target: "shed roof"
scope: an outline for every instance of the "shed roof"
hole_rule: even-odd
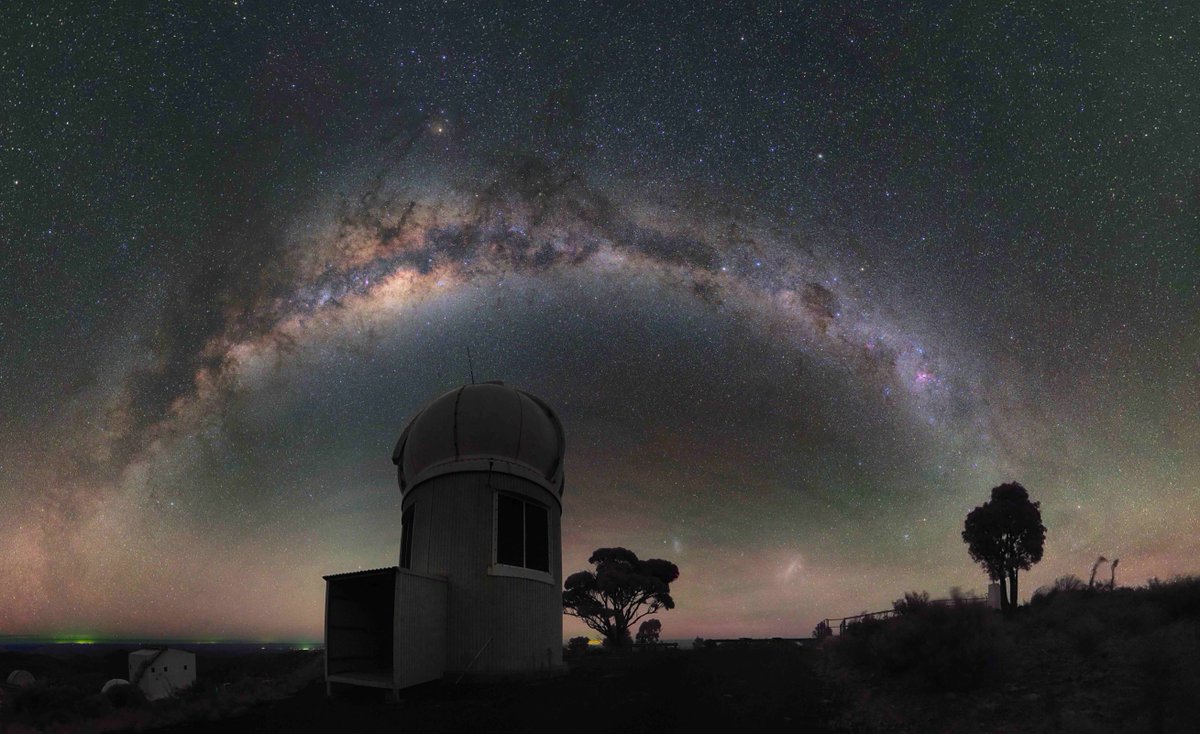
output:
[[[323,576],[324,580],[341,579],[361,576],[380,575],[390,573],[394,573],[398,570],[398,566],[391,566],[379,568],[332,574]]]

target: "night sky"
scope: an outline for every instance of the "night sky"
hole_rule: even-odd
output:
[[[662,615],[664,637],[808,635],[817,619],[885,608],[906,590],[985,589],[960,537],[964,516],[1001,482],[1019,480],[1043,506],[1046,558],[1021,580],[1023,596],[1064,573],[1086,576],[1095,556],[1121,557],[1119,583],[1200,571],[1200,22],[1191,3],[972,3],[759,3],[754,10],[704,10],[701,3],[406,4],[154,3],[65,10],[44,2],[5,2],[0,19],[0,635],[320,640],[325,574],[397,563],[401,502],[389,453],[403,426],[428,399],[469,380],[468,348],[477,379],[502,379],[542,397],[560,413],[567,436],[563,571],[581,570],[594,547],[618,545],[678,563],[677,609]]]

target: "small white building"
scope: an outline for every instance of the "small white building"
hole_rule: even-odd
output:
[[[165,649],[142,649],[129,654],[129,682],[142,690],[148,700],[155,700],[171,696],[193,684],[196,679],[196,663],[194,654],[183,650],[169,648]]]
[[[1002,609],[1002,601],[1000,584],[992,581],[988,586],[987,605],[989,609],[998,611]]]
[[[402,495],[399,566],[326,576],[325,656],[327,689],[340,685],[374,686],[394,691],[448,675],[545,674],[562,670],[561,529],[564,441],[562,425],[551,408],[535,396],[500,382],[467,385],[438,396],[414,417],[402,433],[393,454]]]

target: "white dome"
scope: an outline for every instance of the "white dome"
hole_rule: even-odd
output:
[[[124,679],[110,679],[102,687],[101,693],[107,693],[111,689],[117,686],[130,685],[130,682]]]
[[[451,464],[488,460],[513,464],[535,473],[545,480],[558,496],[562,494],[564,439],[561,423],[552,410],[536,396],[499,382],[490,382],[464,386],[448,392],[431,401],[405,428],[394,450],[392,460],[398,467],[399,481],[402,493],[419,482],[425,474],[438,470],[451,470]],[[494,469],[503,472],[502,465]]]

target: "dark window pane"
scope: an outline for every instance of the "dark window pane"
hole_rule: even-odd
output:
[[[413,542],[413,531],[414,511],[415,505],[411,505],[402,513],[402,538],[400,562],[400,568],[411,569]]]
[[[524,521],[523,505],[521,501],[506,495],[497,495],[497,526],[496,559],[498,563],[517,566],[524,566],[523,549]]]
[[[539,505],[529,503],[525,505],[525,559],[527,568],[543,571],[549,571],[548,515],[547,509]]]

